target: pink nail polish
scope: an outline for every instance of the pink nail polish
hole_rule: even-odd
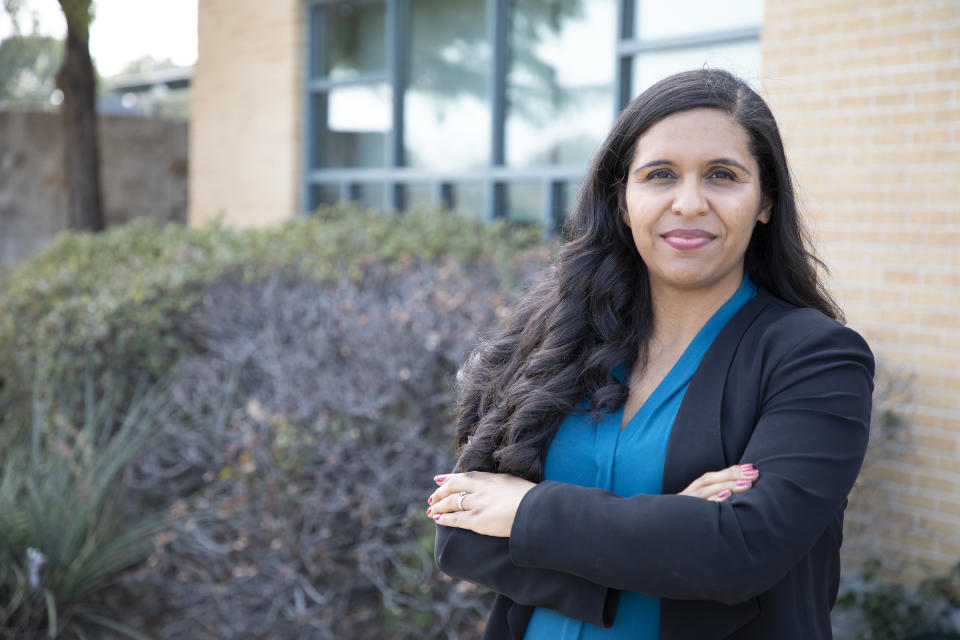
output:
[[[728,490],[724,490],[717,494],[717,498],[723,498],[728,496],[732,494],[731,490],[727,489]]]
[[[738,486],[748,486],[752,484],[753,483],[749,480],[738,480],[734,483]]]
[[[440,518],[440,514],[439,514],[432,516],[432,518],[436,521]]]
[[[745,464],[740,464],[739,467],[740,469],[745,470],[752,469],[754,464],[750,463],[743,463]]]
[[[745,477],[756,477],[759,472],[755,469],[751,469],[753,470],[748,470],[742,471],[741,475]]]
[[[441,484],[446,480],[447,476],[448,475],[438,475],[434,477],[435,482],[439,484]]]
[[[432,496],[428,498],[428,504],[432,504],[433,497]]]

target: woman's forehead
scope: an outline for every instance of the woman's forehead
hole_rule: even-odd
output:
[[[723,157],[735,155],[741,158],[748,158],[752,155],[750,151],[748,134],[740,124],[726,111],[712,108],[698,108],[672,114],[657,122],[639,137],[635,152],[635,159],[651,160],[662,155],[674,156],[692,156]]]

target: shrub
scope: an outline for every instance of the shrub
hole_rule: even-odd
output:
[[[118,417],[116,393],[101,394],[103,399],[95,402],[92,376],[88,376],[80,399],[76,389],[37,390],[30,438],[14,440],[9,429],[0,439],[4,440],[3,472],[0,476],[0,638],[11,640],[47,636],[84,637],[83,629],[92,625],[112,629],[133,638],[140,635],[99,612],[91,600],[121,572],[145,558],[151,549],[150,537],[160,529],[160,519],[137,517],[132,523],[122,511],[124,479],[134,459],[143,452],[163,411],[158,391],[139,393],[128,403],[131,412]],[[76,427],[67,415],[85,414],[85,421]]]
[[[325,282],[282,271],[256,284],[227,277],[208,287],[188,323],[204,328],[197,353],[179,361],[170,390],[179,415],[168,436],[143,459],[138,478],[141,496],[157,501],[165,495],[183,496],[171,508],[178,517],[167,541],[141,569],[127,578],[111,597],[124,603],[125,620],[159,639],[187,636],[195,638],[477,638],[490,601],[486,590],[449,580],[435,569],[432,558],[434,525],[424,513],[434,474],[452,468],[452,377],[481,330],[490,329],[512,300],[500,267],[491,259],[442,259],[366,265],[362,278]],[[529,280],[546,261],[545,252],[533,252],[511,262],[509,270],[517,281]]]
[[[881,562],[874,558],[865,563],[860,575],[845,579],[837,603],[838,613],[853,617],[854,633],[840,635],[858,640],[960,640],[960,630],[956,627],[960,613],[960,562],[945,574],[927,577],[914,587],[901,583],[899,579],[900,570],[885,571]]]
[[[66,232],[41,254],[2,273],[0,291],[0,414],[10,414],[6,424],[27,423],[31,380],[79,379],[87,361],[92,361],[97,371],[99,389],[123,386],[141,372],[156,380],[184,353],[191,353],[196,336],[183,325],[187,313],[198,301],[206,285],[229,275],[250,283],[284,268],[320,281],[335,280],[345,273],[360,279],[367,264],[398,265],[420,258],[432,259],[443,254],[468,260],[484,254],[505,256],[538,240],[538,230],[470,222],[445,211],[414,211],[397,217],[340,205],[268,230],[232,230],[216,224],[203,230],[171,225],[161,228],[144,219],[97,234]]]

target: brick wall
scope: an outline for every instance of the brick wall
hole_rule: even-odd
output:
[[[265,226],[297,215],[301,179],[301,114],[303,99],[303,2],[299,0],[200,0],[198,4],[198,57],[192,83],[191,111],[189,224],[200,225],[222,213],[233,226]]]
[[[887,442],[875,428],[875,441],[848,513],[848,543],[857,560],[872,551],[890,560],[942,570],[960,559],[960,232],[960,6],[955,0],[767,0],[763,34],[764,90],[781,125],[787,149],[821,253],[832,272],[831,285],[848,317],[848,323],[866,336],[881,364],[880,382],[908,378],[908,385],[885,404],[906,421]]]

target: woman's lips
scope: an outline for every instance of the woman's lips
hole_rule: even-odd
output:
[[[661,237],[672,247],[679,250],[690,250],[702,247],[712,241],[716,236],[706,231],[698,229],[675,229],[662,234]]]

